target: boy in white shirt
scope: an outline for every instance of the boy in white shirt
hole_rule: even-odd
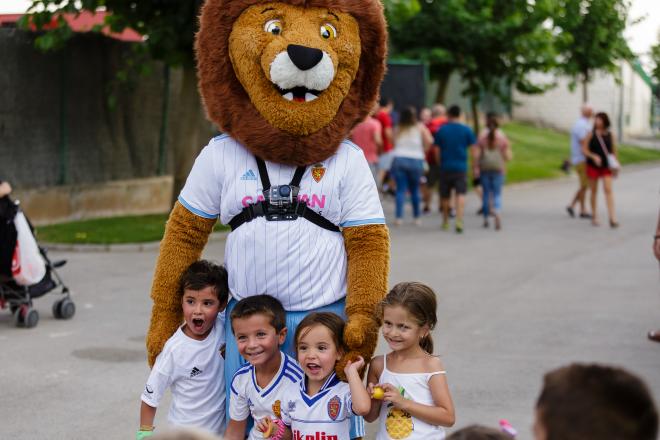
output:
[[[178,290],[182,296],[182,304],[184,323],[167,342],[155,362],[141,398],[140,425],[136,438],[140,440],[153,434],[154,428],[153,423],[158,406],[166,388],[171,388],[172,400],[167,420],[171,425],[200,428],[215,433],[221,433],[224,428],[225,412],[224,356],[223,349],[225,344],[224,323],[224,310],[227,304],[229,293],[227,272],[225,268],[201,259],[193,264],[183,273]]]
[[[287,333],[286,320],[286,313],[281,303],[276,299],[267,295],[249,296],[239,301],[231,311],[230,316],[232,329],[239,353],[248,363],[237,371],[232,380],[229,407],[230,420],[225,436],[225,440],[244,440],[249,416],[257,421],[265,418],[281,418],[281,404],[285,399],[283,392],[291,384],[299,383],[303,376],[302,371],[295,360],[279,349],[285,341]],[[253,440],[266,438],[254,427],[250,430],[248,439]]]

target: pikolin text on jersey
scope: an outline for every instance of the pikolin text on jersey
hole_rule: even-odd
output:
[[[293,440],[339,440],[337,435],[328,435],[324,432],[317,432],[313,434],[308,434],[306,435],[297,430],[293,430]]]

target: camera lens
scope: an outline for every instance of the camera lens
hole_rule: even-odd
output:
[[[290,187],[285,185],[286,186],[281,186],[279,189],[280,196],[283,197],[287,197],[289,196],[291,192],[291,188]]]

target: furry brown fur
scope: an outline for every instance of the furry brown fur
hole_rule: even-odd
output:
[[[242,143],[255,154],[272,162],[294,165],[307,165],[323,161],[332,155],[353,127],[368,114],[376,99],[385,68],[387,40],[385,23],[380,0],[289,0],[273,3],[256,0],[207,0],[201,18],[201,25],[196,44],[200,88],[209,118],[223,130]],[[230,37],[236,21],[246,9],[257,4],[267,7],[278,3],[305,8],[322,8],[340,13],[350,14],[359,25],[359,38],[361,45],[359,66],[349,90],[332,119],[316,131],[301,135],[286,131],[271,124],[272,115],[267,118],[255,106],[236,75],[234,67],[230,61]],[[254,77],[252,87],[264,84]],[[276,107],[270,107],[271,112],[281,111]],[[308,112],[302,106],[300,113]]]
[[[378,341],[378,331],[380,324],[375,316],[376,305],[385,297],[388,288],[389,262],[390,253],[388,228],[384,225],[372,225],[358,227],[344,228],[343,233],[348,259],[346,310],[348,321],[344,334],[344,340],[350,352],[338,363],[336,370],[340,377],[344,378],[344,367],[348,360],[355,360],[359,354],[368,362],[372,357]]]

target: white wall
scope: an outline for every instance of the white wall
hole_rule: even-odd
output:
[[[621,84],[617,84],[613,75],[597,74],[588,87],[589,102],[596,112],[608,112],[615,133],[622,129],[624,138],[635,136],[646,136],[651,135],[650,115],[652,95],[650,88],[628,63],[623,63]],[[578,116],[582,101],[582,91],[580,83],[572,92],[568,89],[569,79],[564,77],[554,77],[550,75],[537,73],[531,76],[532,81],[547,83],[556,80],[557,87],[541,95],[526,95],[513,91],[514,102],[513,115],[514,120],[525,121],[562,130],[569,131]],[[623,97],[623,106],[620,104]]]

